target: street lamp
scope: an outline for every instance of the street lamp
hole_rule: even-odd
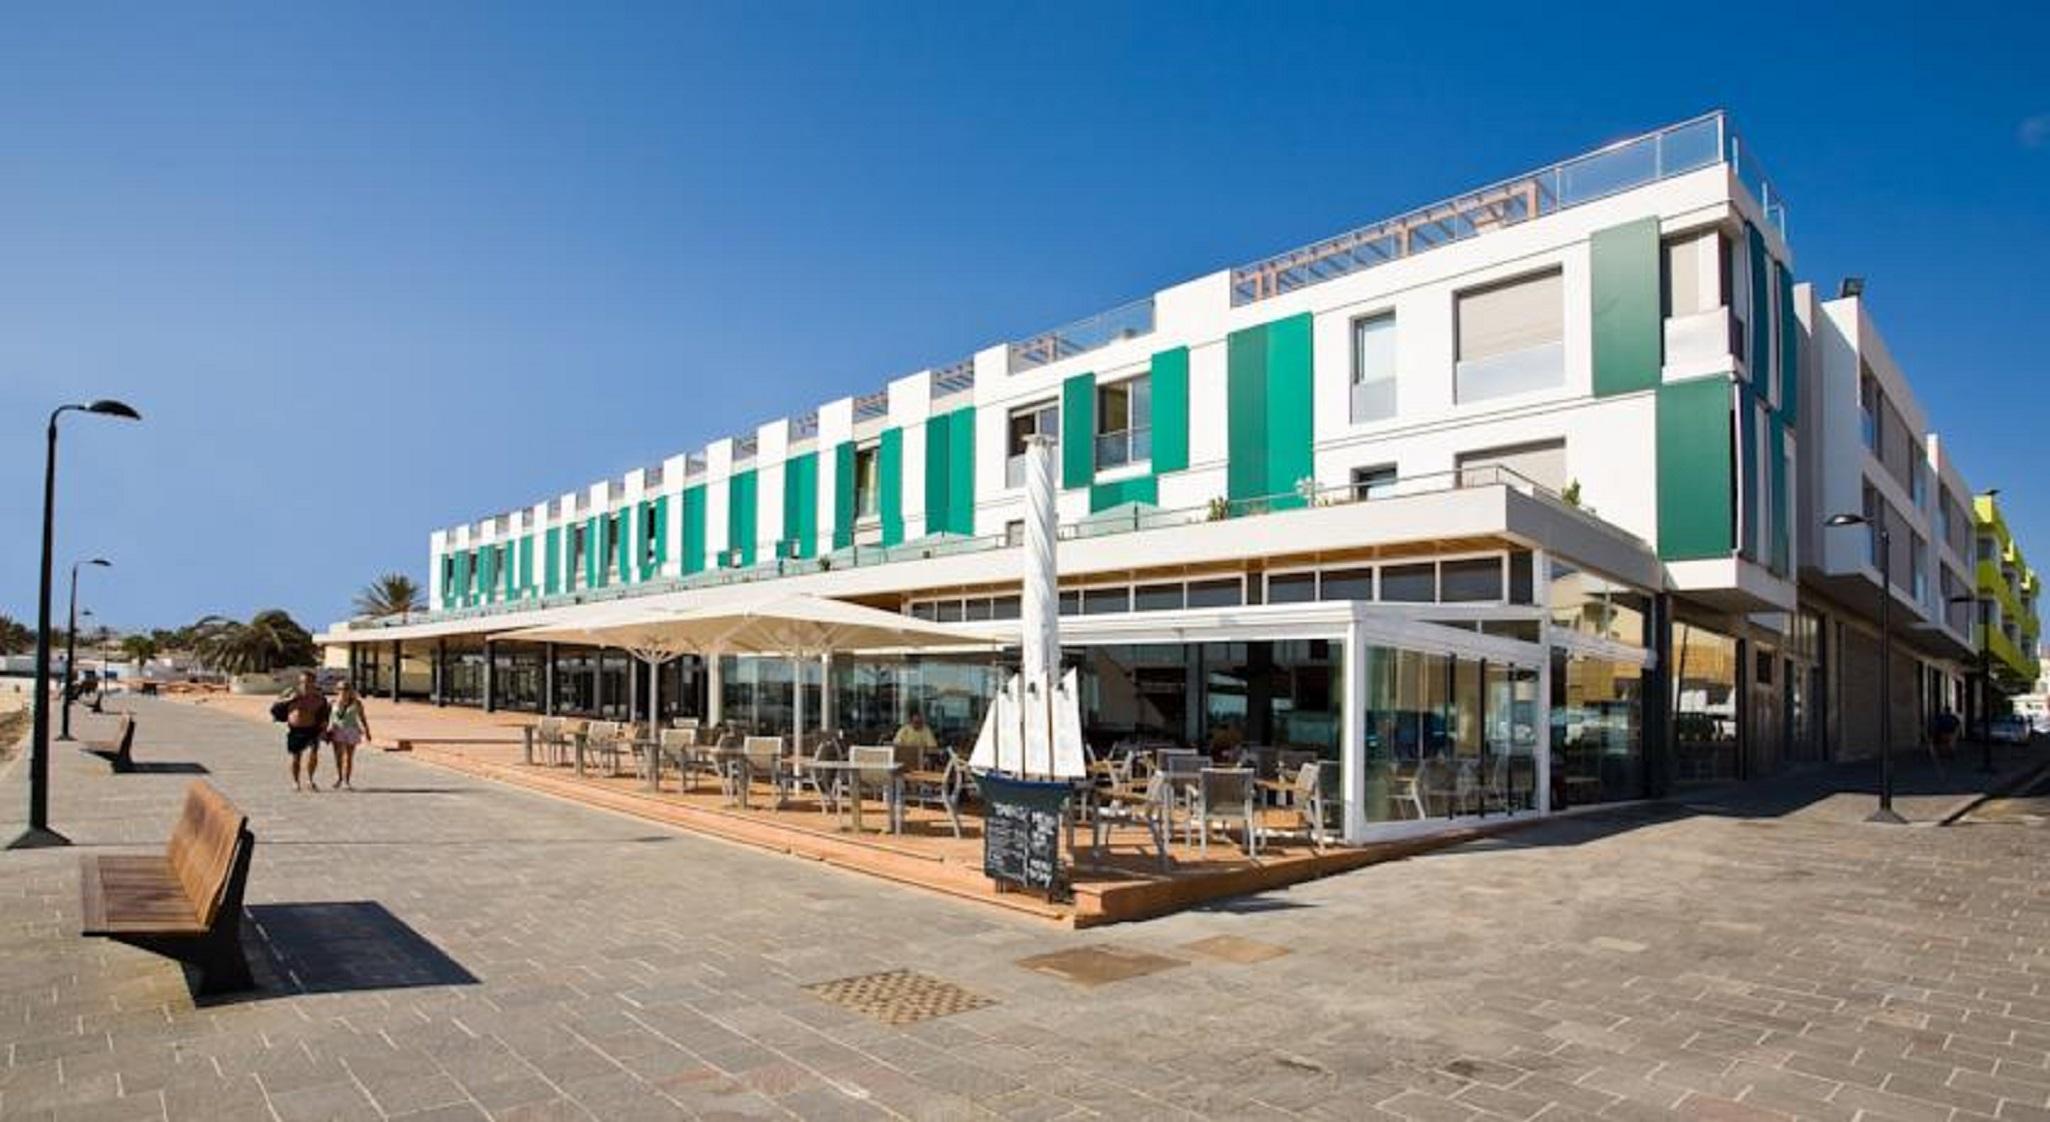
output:
[[[1893,810],[1893,768],[1891,744],[1890,669],[1890,603],[1892,596],[1890,580],[1890,534],[1883,520],[1874,521],[1861,514],[1839,513],[1828,517],[1823,524],[1827,527],[1868,526],[1876,533],[1879,545],[1880,601],[1880,733],[1881,787],[1879,807],[1865,821],[1887,824],[1905,824],[1905,819]]]
[[[59,741],[71,741],[70,723],[75,687],[76,636],[78,623],[77,590],[79,570],[81,566],[111,567],[111,562],[104,558],[97,557],[76,562],[71,566],[67,638],[67,659],[64,677],[64,700]]]
[[[1946,604],[1972,603],[1978,606],[1979,621],[1977,704],[1980,729],[1979,736],[1982,747],[1982,761],[1981,772],[1989,774],[1995,772],[1990,734],[1990,649],[1987,642],[1987,631],[1991,628],[1988,609],[1993,602],[1990,598],[1972,594],[1947,597]]]
[[[68,840],[48,827],[50,638],[54,521],[54,483],[59,416],[72,411],[139,421],[141,415],[132,407],[118,400],[104,399],[85,404],[64,404],[51,412],[47,425],[47,442],[41,547],[35,682],[36,700],[31,739],[29,820],[27,830],[8,845],[10,849],[69,845]]]

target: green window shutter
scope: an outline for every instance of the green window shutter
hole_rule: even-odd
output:
[[[738,550],[741,567],[754,566],[757,556],[757,505],[758,484],[756,472],[752,469],[734,474],[728,481],[728,550]]]
[[[1738,511],[1740,537],[1738,552],[1760,563],[1765,562],[1767,534],[1759,517],[1761,485],[1757,470],[1759,442],[1757,406],[1761,399],[1747,387],[1739,387],[1736,397],[1737,407],[1740,411],[1736,419],[1737,445],[1736,477],[1740,496]]]
[[[1260,499],[1270,493],[1267,483],[1268,442],[1267,403],[1268,326],[1260,325],[1229,334],[1227,342],[1227,426],[1228,432],[1227,497],[1237,501]]]
[[[504,548],[503,564],[504,570],[504,594],[506,600],[513,601],[519,598],[520,590],[518,560],[518,541],[508,543]]]
[[[534,571],[534,555],[535,535],[529,533],[520,540],[520,588],[523,595],[532,593],[536,587]]]
[[[1070,489],[1090,486],[1094,479],[1095,405],[1095,376],[1092,372],[1070,376],[1062,385],[1060,426],[1061,436],[1061,486]]]
[[[682,494],[682,571],[687,575],[702,572],[707,568],[706,486],[700,484],[685,489]]]
[[[544,533],[543,582],[543,594],[549,596],[559,594],[562,590],[562,527],[549,527]]]
[[[925,497],[926,531],[928,535],[947,531],[950,527],[949,490],[951,479],[949,460],[949,448],[952,429],[945,414],[930,416],[925,423],[926,442],[924,483]]]
[[[1766,253],[1763,235],[1757,228],[1747,224],[1750,283],[1749,353],[1747,360],[1751,384],[1763,396],[1767,396],[1770,383],[1770,365],[1773,353],[1773,336],[1770,326],[1773,319],[1767,270],[1772,265]]]
[[[835,550],[850,548],[854,541],[855,503],[855,444],[846,440],[835,447],[835,469],[834,520],[832,535],[832,545]]]
[[[611,534],[617,542],[616,570],[619,582],[623,585],[632,583],[635,530],[630,524],[634,519],[632,507],[614,514],[611,518]]]
[[[878,458],[880,495],[878,499],[883,546],[894,546],[903,543],[905,533],[902,508],[903,488],[903,434],[901,428],[885,429],[881,436]]]
[[[586,521],[585,586],[591,588],[602,587],[605,583],[602,566],[603,550],[603,520],[595,515]]]
[[[1298,481],[1314,474],[1312,320],[1308,312],[1269,324],[1266,416],[1268,428],[1268,486],[1271,494],[1283,496],[1274,503],[1278,507],[1302,506],[1306,500],[1293,493]]]
[[[480,551],[479,578],[479,597],[483,603],[487,604],[495,602],[497,595],[495,556],[496,547],[485,547]]]
[[[972,405],[955,410],[951,415],[949,502],[952,520],[949,529],[959,534],[973,535],[975,531],[975,428],[976,412]]]
[[[466,582],[467,578],[466,557],[464,551],[457,551],[452,556],[452,573],[450,598],[454,606],[459,607],[468,606]]]
[[[785,462],[783,504],[783,538],[796,542],[797,557],[812,557],[817,555],[817,515],[818,507],[817,478],[818,458],[816,453],[804,453]]]
[[[657,538],[655,553],[658,570],[667,564],[670,559],[668,524],[670,520],[671,496],[663,495],[656,500],[656,516]]]
[[[1124,503],[1135,502],[1158,506],[1158,474],[1150,474],[1101,484],[1092,484],[1090,491],[1090,509],[1093,514]]]
[[[1154,354],[1151,369],[1152,435],[1152,469],[1155,474],[1184,470],[1188,467],[1189,421],[1189,356],[1187,347],[1179,347]]]
[[[1800,333],[1793,290],[1794,282],[1790,272],[1782,265],[1775,262],[1779,283],[1779,334],[1781,358],[1781,413],[1788,424],[1797,424],[1800,386]]]
[[[1768,466],[1766,483],[1772,494],[1772,517],[1769,529],[1770,568],[1780,576],[1790,576],[1790,493],[1785,455],[1785,427],[1775,418],[1768,416]]]
[[[1667,561],[1728,557],[1734,548],[1733,445],[1732,385],[1726,376],[1719,376],[1661,384],[1656,391],[1658,554]]]
[[[1592,375],[1594,395],[1604,396],[1652,388],[1660,382],[1663,346],[1662,336],[1659,219],[1650,217],[1595,232],[1591,239],[1592,337]]]

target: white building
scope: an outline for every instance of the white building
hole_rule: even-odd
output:
[[[1856,300],[1821,302],[1793,279],[1782,204],[1721,113],[1707,115],[1271,258],[1192,279],[1110,312],[942,364],[544,501],[430,535],[430,613],[402,625],[338,624],[323,635],[373,688],[509,709],[645,715],[645,696],[622,653],[494,640],[493,636],[629,597],[651,605],[705,604],[756,592],[763,583],[949,621],[999,621],[1017,615],[1020,454],[1034,432],[1060,439],[1064,644],[1085,673],[1087,735],[1100,746],[1131,736],[1309,750],[1320,754],[1349,839],[1417,829],[1484,806],[1541,809],[1663,792],[1676,783],[1737,779],[1831,752],[1860,751],[1811,715],[1840,709],[1835,635],[1804,602],[1804,580],[1828,597],[1827,620],[1857,629],[1878,582],[1849,531],[1816,529],[1817,510],[1860,507],[1861,479],[1931,543],[1930,513],[1881,458],[1837,456],[1859,437],[1856,397],[1839,384],[1851,356],[1870,364],[1918,441],[1928,431]],[[843,658],[807,681],[807,709],[859,734],[886,732],[915,704],[955,741],[971,736],[1006,656],[970,653],[912,658]],[[664,713],[695,713],[787,731],[793,683],[782,660],[726,659],[713,668],[685,659],[665,669]],[[1917,665],[1952,681],[1966,652],[1933,591],[1961,558],[1940,549],[1900,599],[1909,698]],[[1965,491],[1926,441],[1912,456],[1922,487]]]

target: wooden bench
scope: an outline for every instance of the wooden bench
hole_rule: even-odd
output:
[[[82,750],[107,760],[115,773],[133,773],[132,745],[135,729],[135,722],[132,714],[124,713],[121,717],[119,736],[105,740],[85,740]]]
[[[188,788],[182,813],[161,856],[85,856],[82,866],[83,936],[110,938],[184,963],[197,974],[195,993],[210,994],[249,989],[254,986],[239,939],[243,895],[255,841],[244,814],[209,784],[195,780]]]

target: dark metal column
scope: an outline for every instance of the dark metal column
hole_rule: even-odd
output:
[[[403,661],[403,642],[395,639],[391,644],[392,668],[392,675],[390,691],[390,700],[396,703],[400,698],[400,689]]]
[[[433,704],[438,707],[446,705],[446,638],[436,637],[430,674],[431,680],[430,688]]]
[[[553,716],[556,712],[556,693],[555,688],[556,666],[556,645],[552,642],[544,643],[544,667],[543,696],[541,710],[543,714]]]
[[[1671,594],[1660,593],[1651,598],[1650,640],[1654,665],[1646,672],[1641,696],[1642,707],[1645,795],[1655,798],[1665,796],[1671,789],[1676,756],[1671,718],[1673,613]]]
[[[494,712],[496,707],[495,684],[495,646],[493,640],[487,639],[484,641],[483,680],[483,708],[485,712]]]

